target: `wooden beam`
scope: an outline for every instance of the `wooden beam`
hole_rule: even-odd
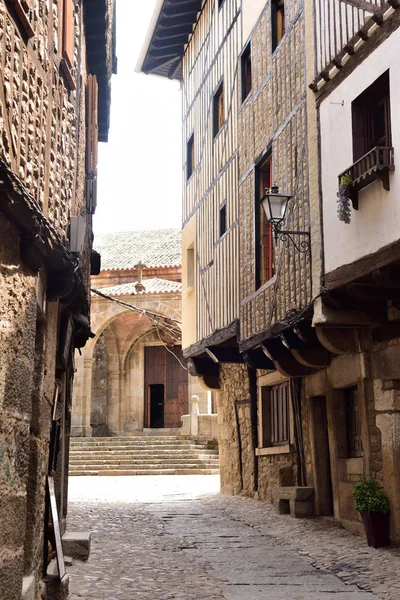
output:
[[[273,361],[267,357],[260,347],[243,353],[243,358],[246,364],[250,367],[254,369],[275,370],[275,367]]]
[[[301,364],[293,358],[291,359],[283,359],[278,361],[274,361],[275,369],[282,374],[287,377],[302,377],[311,374],[314,370]]]
[[[397,241],[385,247],[373,254],[369,254],[358,260],[338,268],[324,275],[324,285],[329,290],[339,287],[368,275],[385,266],[400,262],[400,240]]]
[[[323,347],[333,354],[350,354],[357,353],[359,349],[357,330],[349,328],[333,328],[317,327],[316,331],[318,339]]]
[[[239,330],[238,320],[237,319],[225,328],[216,331],[211,335],[201,341],[190,346],[183,351],[184,357],[188,358],[204,354],[206,348],[208,348],[212,351],[214,351],[213,347],[222,344],[226,347],[233,348],[238,348],[237,342]]]
[[[320,368],[329,366],[331,358],[329,353],[324,347],[320,346],[319,348],[300,348],[291,350],[294,358],[301,364],[308,367],[313,367]]]

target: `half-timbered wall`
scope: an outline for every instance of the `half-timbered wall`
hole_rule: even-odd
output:
[[[308,253],[300,253],[288,242],[278,241],[274,246],[275,275],[257,290],[257,264],[258,242],[256,228],[256,213],[259,209],[259,200],[256,188],[256,168],[263,156],[270,152],[272,156],[272,181],[278,184],[280,191],[295,195],[289,205],[284,228],[292,230],[310,230],[307,173],[308,164],[305,95],[306,91],[303,3],[298,0],[294,2],[285,2],[285,35],[276,49],[272,54],[270,2],[267,3],[250,37],[253,75],[253,86],[251,92],[239,109],[238,125],[239,169],[240,239],[241,340],[245,340],[269,328],[277,321],[284,319],[290,310],[299,310],[311,301],[310,259]]]
[[[205,5],[183,59],[183,145],[185,153],[188,140],[194,134],[194,171],[188,180],[186,159],[184,155],[183,182],[184,193],[183,212],[184,227],[192,216],[196,215],[196,254],[195,258],[196,284],[196,342],[216,331],[228,325],[239,315],[238,277],[239,266],[238,201],[237,185],[238,177],[237,119],[238,101],[238,59],[241,48],[240,0],[225,1],[218,10],[218,0],[209,0]],[[214,138],[213,115],[214,95],[223,81],[225,122]],[[220,206],[226,201],[226,233],[220,237],[219,222]]]

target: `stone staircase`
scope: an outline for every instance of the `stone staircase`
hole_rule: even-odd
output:
[[[107,475],[111,476],[122,475],[128,476],[135,475],[166,475],[219,474],[218,450],[208,448],[206,444],[178,438],[174,436],[166,436],[146,436],[87,438],[77,437],[70,440],[69,476],[98,475]]]

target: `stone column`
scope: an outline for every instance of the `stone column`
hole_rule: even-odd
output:
[[[92,433],[92,429],[90,425],[92,386],[93,369],[94,359],[79,356],[76,360],[77,372],[74,383],[72,414],[71,436],[91,437]]]
[[[109,371],[108,376],[109,393],[108,394],[108,415],[107,424],[111,435],[117,435],[121,433],[120,412],[120,397],[122,372],[118,369]]]
[[[191,403],[190,424],[190,432],[191,436],[197,436],[198,434],[199,422],[198,424],[199,418],[199,396],[193,395],[191,399]]]

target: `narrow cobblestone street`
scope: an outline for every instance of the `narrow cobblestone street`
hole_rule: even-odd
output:
[[[400,553],[398,549],[376,550],[368,548],[364,540],[335,527],[325,520],[295,520],[288,516],[278,516],[270,505],[248,499],[218,495],[219,476],[161,476],[160,477],[70,478],[69,531],[90,529],[92,533],[92,549],[88,563],[76,562],[69,569],[72,599],[119,600],[143,599],[150,600],[215,600],[219,599],[234,600],[331,600],[366,600],[376,598],[394,600],[400,597]]]

